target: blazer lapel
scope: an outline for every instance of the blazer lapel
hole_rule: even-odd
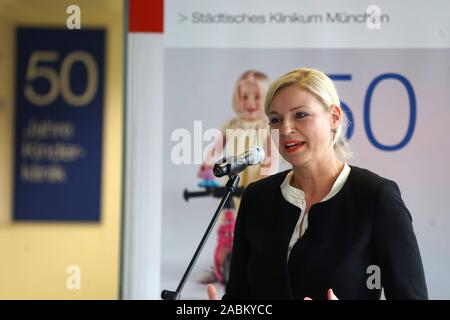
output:
[[[274,193],[276,195],[271,207],[269,208],[270,212],[268,216],[269,218],[266,225],[265,248],[267,248],[266,254],[267,264],[267,290],[270,290],[269,295],[283,299],[292,299],[292,296],[288,271],[288,249],[289,243],[300,214],[300,209],[286,201],[282,195],[278,184],[277,189]]]

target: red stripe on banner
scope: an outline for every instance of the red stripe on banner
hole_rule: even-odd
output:
[[[163,33],[163,18],[164,12],[163,8],[164,0],[129,0],[128,15],[129,24],[128,27],[129,32],[152,32]]]

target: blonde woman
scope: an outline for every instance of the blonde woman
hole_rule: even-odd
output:
[[[243,195],[236,224],[229,281],[223,299],[380,299],[381,287],[368,278],[376,271],[387,299],[428,299],[427,290],[420,253],[412,225],[411,216],[402,199],[397,184],[368,170],[352,166],[347,163],[351,156],[350,147],[345,137],[346,121],[333,82],[322,72],[314,69],[300,68],[283,75],[270,86],[264,107],[272,130],[279,132],[278,147],[280,154],[292,165],[291,169],[250,184]],[[213,286],[208,286],[209,298],[216,298],[217,294]]]

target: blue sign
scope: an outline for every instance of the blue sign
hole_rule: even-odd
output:
[[[104,92],[105,30],[83,30],[20,28],[17,31],[17,70],[15,136],[14,201],[14,220],[89,221],[100,221],[100,205],[103,118]]]

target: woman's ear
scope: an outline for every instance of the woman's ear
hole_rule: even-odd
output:
[[[342,121],[342,110],[339,106],[335,105],[332,105],[330,109],[331,121],[331,128],[334,129],[338,129],[339,126],[341,121]]]

